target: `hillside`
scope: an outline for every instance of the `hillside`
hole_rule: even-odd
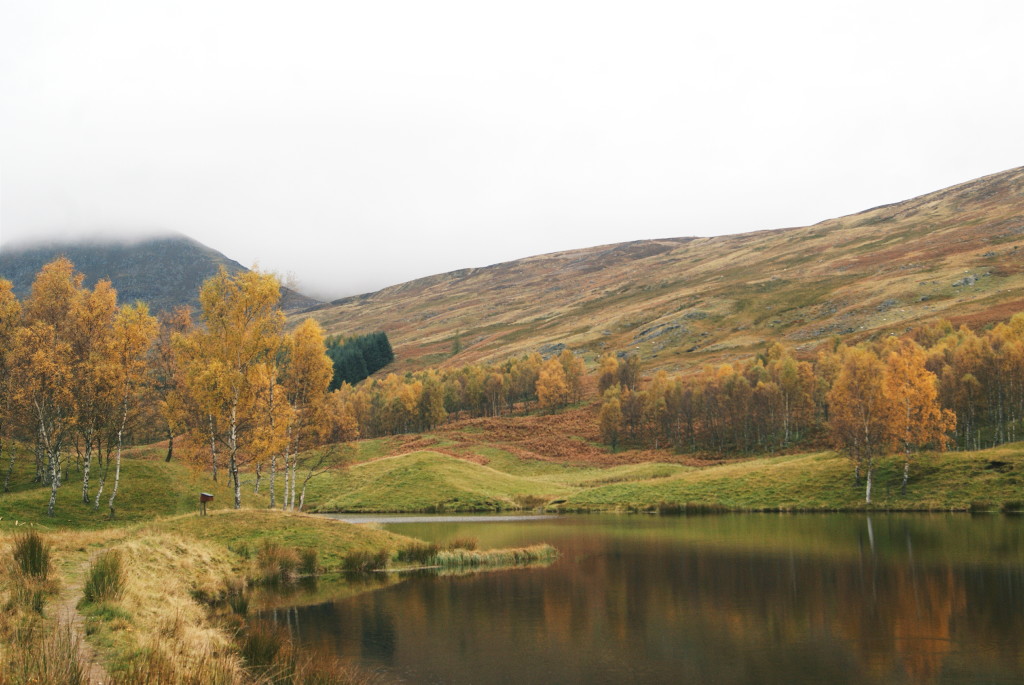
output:
[[[86,285],[91,288],[100,278],[109,278],[118,293],[120,302],[146,301],[154,312],[186,304],[198,310],[198,294],[201,284],[222,266],[232,273],[248,269],[219,252],[183,235],[167,235],[134,241],[47,242],[3,247],[0,251],[0,276],[11,281],[19,298],[24,298],[29,292],[36,274],[43,265],[62,255],[68,257],[85,277]],[[282,307],[287,311],[296,311],[315,305],[320,302],[287,288],[282,288]]]
[[[780,340],[806,352],[834,335],[873,336],[941,317],[975,326],[1002,319],[1024,306],[1024,166],[909,200],[809,226],[709,238],[674,238],[616,244],[545,255],[424,278],[320,306],[312,313],[331,333],[354,334],[385,330],[395,349],[399,372],[428,366],[501,359],[534,351],[554,351],[560,345],[597,355],[604,351],[636,351],[648,367],[675,369],[748,355],[768,341]],[[460,331],[462,352],[450,359],[455,331]]]

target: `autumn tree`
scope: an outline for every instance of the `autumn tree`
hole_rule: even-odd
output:
[[[202,327],[180,340],[179,349],[183,357],[190,394],[196,397],[200,415],[193,418],[193,430],[202,430],[203,414],[208,421],[212,449],[223,446],[234,491],[234,507],[241,508],[240,469],[250,461],[261,456],[252,452],[259,425],[266,417],[261,411],[259,396],[266,384],[266,365],[274,360],[282,338],[283,316],[277,305],[280,297],[280,286],[274,276],[253,271],[230,274],[222,268],[218,274],[205,282],[200,292]]]
[[[905,494],[908,481],[912,453],[927,445],[933,445],[939,449],[944,449],[949,440],[948,433],[956,428],[956,415],[948,409],[942,409],[938,400],[937,377],[926,368],[926,356],[922,348],[910,339],[901,339],[890,344],[886,356],[886,369],[883,391],[895,405],[893,418],[896,437],[904,452],[904,461],[901,492]]]
[[[564,349],[558,357],[558,361],[562,365],[565,377],[567,388],[567,403],[575,403],[580,401],[583,391],[582,384],[586,371],[585,365],[582,358],[574,354],[570,350]]]
[[[81,442],[82,499],[87,505],[90,501],[90,479],[93,454],[99,452],[102,441],[116,420],[118,400],[116,363],[113,357],[114,320],[117,314],[117,295],[110,282],[104,279],[97,282],[91,291],[83,288],[68,313],[67,321],[71,351],[73,390],[76,402],[75,431]]]
[[[75,425],[77,405],[75,393],[72,316],[83,294],[82,275],[75,273],[69,260],[61,258],[44,266],[35,279],[24,309],[24,325],[15,332],[11,358],[12,385],[16,388],[16,400],[24,404],[25,434],[37,443],[45,460],[44,480],[50,484],[50,495],[46,512],[53,517],[58,488],[61,484],[61,453],[71,438]]]
[[[14,352],[15,337],[21,320],[21,306],[13,292],[11,282],[0,278],[0,464],[3,458],[3,450],[13,422],[15,409],[12,364],[15,357]],[[16,451],[11,449],[4,478],[3,491],[10,492],[10,482],[16,459]]]
[[[898,408],[893,398],[887,393],[885,364],[871,351],[859,347],[845,348],[837,377],[828,396],[830,410],[829,425],[834,443],[838,449],[845,450],[855,464],[855,477],[858,482],[862,468],[866,475],[865,503],[871,503],[875,459],[892,450],[899,438]]]
[[[568,404],[570,391],[563,365],[557,357],[552,357],[544,363],[540,370],[536,386],[538,401],[542,409],[553,411]]]
[[[597,384],[598,392],[603,395],[611,386],[619,384],[619,360],[614,354],[606,353],[600,358],[598,366],[598,377]]]
[[[157,314],[158,332],[150,352],[149,365],[151,380],[152,398],[158,409],[168,444],[165,461],[169,462],[173,458],[174,438],[179,422],[187,412],[181,405],[186,399],[183,394],[185,389],[179,365],[175,357],[174,337],[188,334],[193,329],[192,312],[188,306],[180,306],[169,312],[163,310]]]
[[[108,503],[110,519],[115,517],[115,501],[119,490],[122,452],[125,431],[129,423],[129,417],[143,391],[143,387],[147,380],[146,354],[158,331],[158,322],[148,313],[148,307],[143,303],[139,302],[133,305],[120,307],[114,321],[108,356],[111,367],[113,396],[117,399],[115,419],[116,443],[116,457],[114,483]]]
[[[284,506],[294,508],[298,456],[301,451],[320,442],[329,431],[325,424],[344,413],[334,404],[329,412],[324,406],[327,399],[327,391],[332,379],[333,369],[330,358],[326,354],[323,332],[318,323],[312,319],[307,319],[287,337],[285,361],[281,380],[292,412],[292,418],[287,430],[285,461],[285,479]],[[271,456],[271,507],[275,506],[275,456]]]
[[[603,442],[609,445],[614,453],[618,445],[622,429],[623,417],[618,384],[609,387],[605,392],[599,416],[600,429]]]

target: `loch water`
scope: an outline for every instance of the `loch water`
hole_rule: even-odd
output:
[[[379,574],[357,581],[322,582],[314,592],[279,598],[261,616],[287,626],[300,646],[327,651],[358,665],[410,683],[1024,683],[1024,517],[1003,515],[929,514],[723,514],[679,517],[573,515],[556,517],[364,517],[394,532],[441,543],[458,538],[477,538],[481,548],[524,546],[546,541],[559,549],[558,561],[546,566],[461,574]]]

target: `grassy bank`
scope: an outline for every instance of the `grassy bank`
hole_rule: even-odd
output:
[[[994,511],[1019,509],[1024,498],[1024,445],[1019,443],[977,452],[924,453],[913,462],[910,482],[905,494],[901,492],[902,460],[894,457],[880,460],[876,469],[872,506],[864,504],[864,486],[855,483],[851,461],[833,452],[766,458],[686,471],[665,478],[608,485],[580,490],[554,506],[562,511],[639,511],[673,513],[725,510],[748,511],[837,511],[870,509],[917,511]]]
[[[379,680],[338,663],[333,656],[295,650],[286,631],[247,616],[250,604],[265,596],[271,604],[278,591],[253,592],[253,588],[271,582],[280,590],[302,575],[341,570],[350,556],[364,554],[379,558],[390,568],[418,565],[409,552],[430,547],[423,542],[374,528],[303,514],[263,510],[243,510],[181,515],[93,530],[72,529],[48,530],[41,526],[22,525],[0,533],[0,683],[74,683],[100,680],[118,683],[159,682],[196,683],[367,683]],[[451,562],[448,567],[477,567],[550,562],[555,553],[551,550],[485,550],[476,564]],[[27,532],[36,533],[45,551],[47,574],[30,578],[15,561],[14,549]],[[338,579],[325,597],[363,592],[401,581],[401,575],[389,576],[368,583],[361,579]],[[100,663],[99,676],[89,671]]]
[[[451,455],[430,449],[371,458],[313,480],[308,499],[314,510],[336,512],[484,512],[542,507],[563,512],[620,512],[701,513],[717,511],[842,511],[867,509],[921,511],[1000,511],[1024,508],[1024,442],[973,452],[925,453],[914,457],[908,490],[901,493],[902,458],[879,459],[876,466],[872,507],[864,503],[864,486],[854,483],[853,464],[833,451],[749,459],[701,467],[661,462],[626,463],[608,467],[519,456],[482,438],[480,443],[469,441],[442,447]],[[636,456],[625,452],[624,461],[631,462]]]

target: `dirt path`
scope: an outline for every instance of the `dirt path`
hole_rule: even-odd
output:
[[[73,581],[66,584],[59,596],[57,606],[57,619],[59,624],[64,625],[69,624],[77,640],[80,661],[85,675],[85,682],[91,685],[106,685],[113,682],[106,670],[100,662],[98,654],[92,646],[86,639],[85,630],[85,618],[78,610],[77,606],[83,595],[84,578],[91,564],[91,559],[82,562],[80,569],[81,572],[74,576]]]

